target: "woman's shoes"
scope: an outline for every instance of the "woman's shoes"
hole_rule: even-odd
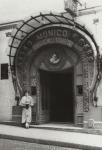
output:
[[[29,123],[26,123],[25,125],[27,130],[29,127]]]

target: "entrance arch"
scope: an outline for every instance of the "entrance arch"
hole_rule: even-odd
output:
[[[40,78],[38,69],[44,70],[52,72],[56,71],[65,70],[69,68],[74,66],[74,90],[75,100],[74,107],[75,105],[74,123],[79,124],[83,122],[83,112],[88,112],[89,108],[92,104],[93,94],[92,94],[95,89],[96,84],[100,69],[98,64],[99,56],[99,51],[96,43],[94,39],[86,29],[82,26],[76,22],[73,22],[73,19],[69,19],[69,17],[64,15],[53,13],[47,13],[34,16],[29,18],[17,26],[17,29],[14,29],[12,33],[13,38],[11,38],[9,42],[10,46],[10,54],[9,52],[11,69],[13,70],[14,65],[16,69],[13,72],[13,77],[16,76],[16,92],[20,92],[20,97],[22,97],[23,90],[28,89],[30,90],[30,94],[36,94],[36,104],[34,110],[34,120],[36,123],[40,123],[40,108],[41,103],[40,82],[38,82]],[[62,46],[62,50],[59,50],[61,55],[58,54],[55,49],[49,50],[51,49],[45,51],[45,47],[53,45],[57,45]],[[34,65],[35,69],[32,66],[34,73],[31,78],[30,73],[32,64]],[[50,57],[55,55],[58,57],[57,61],[53,60],[56,58]],[[45,20],[45,24],[42,24],[42,16]],[[33,81],[36,81],[36,86],[32,85]],[[79,106],[81,107],[81,111],[77,112]],[[73,27],[73,23],[76,27],[74,31]],[[34,93],[31,91],[35,89]],[[49,53],[54,52],[56,53]],[[98,68],[95,67],[98,66]]]
[[[37,109],[39,110],[39,118],[38,116],[39,123],[54,122],[60,122],[75,123],[75,108],[74,87],[74,66],[78,64],[79,60],[79,57],[77,53],[75,52],[73,52],[69,49],[63,46],[57,44],[54,44],[46,46],[39,50],[39,51],[34,60],[34,55],[31,56],[29,66],[28,64],[28,68],[31,68],[32,75],[33,73],[33,79],[34,77],[34,73],[37,80],[37,85],[36,90],[37,88],[37,102],[39,101]],[[53,54],[56,54],[57,52],[58,57],[56,60],[56,63],[50,60],[53,58]],[[63,106],[62,108],[61,106],[61,99],[62,97]],[[61,83],[64,86],[62,87],[61,88]],[[35,74],[36,70],[38,72]],[[56,106],[57,102],[58,104],[56,108]],[[57,60],[58,58],[59,60],[58,62]],[[71,108],[71,112],[70,109],[67,108]],[[56,99],[56,101],[53,100]],[[56,89],[55,87],[56,84]],[[56,116],[55,118],[53,117]],[[69,85],[70,83],[70,87]],[[58,91],[59,89],[59,93]],[[61,91],[62,89],[62,93]],[[59,100],[59,104],[58,102]],[[59,106],[59,110],[58,108]]]
[[[57,71],[67,69],[68,67],[77,66],[77,65],[80,59],[81,62],[83,67],[82,71],[80,75],[76,76],[76,80],[79,80],[77,84],[76,82],[74,90],[79,89],[79,85],[81,87],[83,91],[82,95],[78,94],[75,94],[75,96],[76,102],[80,103],[76,105],[76,110],[79,105],[85,109],[80,108],[82,109],[78,113],[74,114],[74,123],[77,122],[82,123],[83,121],[83,111],[88,112],[92,97],[90,97],[90,88],[92,88],[94,83],[93,84],[93,79],[97,73],[94,75],[95,72],[94,67],[94,53],[92,47],[85,37],[84,37],[78,33],[73,33],[71,29],[64,27],[65,26],[61,27],[56,26],[52,27],[48,27],[43,29],[37,32],[31,36],[27,40],[32,48],[28,48],[24,43],[21,48],[18,52],[17,55],[16,64],[18,72],[17,72],[20,77],[23,77],[20,80],[20,85],[23,90],[28,89],[30,90],[29,75],[29,71],[30,65],[33,58],[33,62],[36,68],[39,68],[44,70]],[[37,110],[36,114],[38,123],[43,123],[49,121],[49,112],[40,110],[41,93],[40,92],[40,82],[36,90],[37,91],[36,100],[38,104],[37,105]],[[38,35],[42,35],[45,33],[50,33],[47,31],[53,31],[54,36],[53,34],[52,36],[45,39],[41,39],[40,41],[34,41],[35,37],[38,38],[37,34]],[[58,31],[67,31],[65,32],[69,34],[66,34],[67,38],[59,37],[59,33],[57,36]],[[58,56],[58,62],[54,61],[53,62],[53,57],[56,53]],[[23,65],[20,60],[22,55],[22,52],[25,53],[23,60]],[[39,71],[38,74],[38,80],[40,80]],[[22,72],[22,64],[24,69]],[[35,43],[32,43],[32,39],[33,41]],[[39,38],[43,38],[42,36]],[[77,121],[78,119],[79,117],[79,121]],[[61,36],[63,36],[62,33]],[[75,90],[74,93],[76,93]]]

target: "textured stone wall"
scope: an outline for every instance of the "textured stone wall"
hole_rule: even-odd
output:
[[[15,105],[16,105],[16,103],[14,99],[15,99],[15,94],[12,81],[10,70],[9,69],[8,75],[9,73],[9,79],[1,80],[1,76],[0,79],[0,121],[11,120],[12,118],[12,106]],[[12,31],[10,30],[6,30],[4,31],[0,31],[0,65],[4,63],[8,63],[9,65],[9,58],[6,53],[7,45],[8,45],[8,41],[9,37],[6,37],[6,33]],[[0,71],[1,73],[1,69]]]

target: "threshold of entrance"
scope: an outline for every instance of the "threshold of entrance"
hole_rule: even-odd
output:
[[[83,132],[83,128],[81,127],[75,127],[75,125],[74,124],[70,124],[64,123],[66,124],[62,123],[49,123],[45,124],[35,125],[30,125],[31,128],[36,128],[50,130],[55,130],[58,131],[56,130],[61,131],[76,132],[81,132],[82,133]]]
[[[102,135],[102,130],[100,129],[94,129],[79,127],[77,127],[72,124],[62,124],[52,123],[48,123],[46,124],[34,125],[30,125],[30,128],[33,128],[45,130],[53,130],[58,131],[69,132],[84,133],[89,134]]]

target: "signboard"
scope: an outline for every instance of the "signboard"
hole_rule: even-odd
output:
[[[41,47],[48,44],[53,44],[53,43],[66,45],[70,47],[74,46],[73,45],[73,41],[69,40],[69,37],[71,33],[72,32],[68,29],[60,27],[52,27],[54,28],[49,28],[45,29],[40,32],[36,33],[36,39],[34,36],[33,38],[35,42],[35,44],[33,46],[33,50],[35,51]]]
[[[74,16],[77,16],[78,15],[77,4],[77,0],[66,0],[64,1],[65,9],[68,13],[69,13]]]

